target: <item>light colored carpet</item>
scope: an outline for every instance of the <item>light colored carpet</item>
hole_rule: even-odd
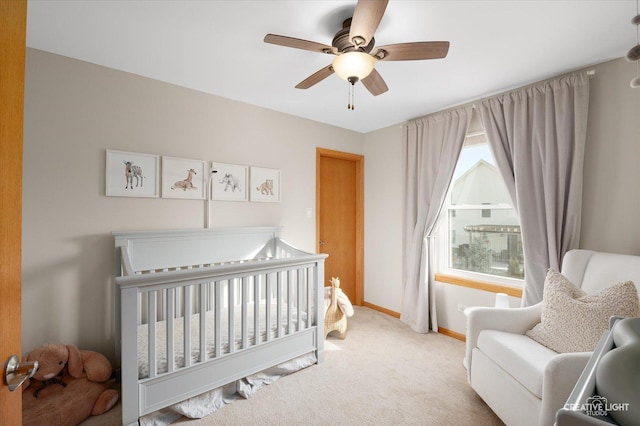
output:
[[[349,319],[346,339],[342,340],[332,335],[325,341],[325,361],[280,379],[273,384],[257,392],[251,399],[235,401],[206,418],[194,420],[182,419],[173,424],[184,426],[231,425],[470,425],[478,426],[503,424],[468,385],[462,361],[464,354],[464,342],[436,333],[420,334],[414,332],[396,318],[362,307],[356,307],[355,316]],[[120,424],[120,404],[104,415],[86,420],[85,426]]]

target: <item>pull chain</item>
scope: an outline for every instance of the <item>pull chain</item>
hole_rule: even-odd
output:
[[[354,87],[355,87],[352,83],[349,87],[348,99],[348,103],[347,108],[351,110],[355,110],[354,91],[355,90]]]
[[[359,79],[356,77],[350,77],[346,80],[350,83],[349,87],[348,96],[348,102],[347,109],[352,110],[356,109],[355,108],[355,95],[354,97],[355,89],[355,84]]]

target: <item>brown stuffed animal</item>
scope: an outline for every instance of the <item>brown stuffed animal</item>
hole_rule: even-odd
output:
[[[91,415],[103,414],[115,405],[119,397],[117,390],[108,388],[105,383],[111,376],[112,368],[106,357],[94,351],[79,350],[73,345],[49,344],[34,349],[27,357],[27,361],[38,361],[39,367],[29,384],[23,385],[23,425],[72,426],[79,424]]]

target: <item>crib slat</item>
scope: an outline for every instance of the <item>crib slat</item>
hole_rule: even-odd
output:
[[[215,352],[214,356],[217,358],[221,356],[221,349],[222,345],[221,330],[222,294],[222,282],[218,281],[214,283],[215,296],[214,300],[215,312],[214,310],[215,319],[214,326],[215,330],[214,332],[215,344]]]
[[[277,276],[276,299],[276,320],[277,332],[276,337],[281,337],[282,329],[282,296],[283,276],[283,272],[278,272]]]
[[[137,321],[138,321],[138,325],[147,324],[148,324],[148,296],[143,298],[141,294],[140,304],[140,308],[138,312]]]
[[[305,319],[306,327],[308,328],[312,326],[311,319],[312,295],[313,279],[313,268],[310,267],[306,268],[307,273],[306,292],[307,297],[306,306],[306,312]]]
[[[207,329],[206,331],[207,314],[206,307],[207,299],[206,294],[207,286],[206,282],[199,285],[199,317],[200,321],[199,332],[199,342],[200,344],[199,361],[202,362],[206,361],[207,357],[206,348],[206,339]]]
[[[157,291],[150,291],[148,294],[148,304],[149,308],[148,323],[148,337],[149,369],[149,378],[156,377],[157,373],[157,359],[156,334],[157,312]]]
[[[254,345],[258,345],[260,343],[261,337],[259,316],[261,300],[260,293],[261,285],[261,279],[263,275],[254,276],[254,290],[253,294],[254,306],[254,326],[253,324]]]
[[[292,312],[293,306],[292,299],[292,289],[293,281],[292,277],[293,275],[291,270],[287,270],[287,328],[285,334],[289,334],[293,331],[292,324]]]
[[[208,284],[208,289],[207,310],[212,311],[214,311],[214,307],[215,288],[215,282],[212,282]]]
[[[174,326],[175,308],[174,302],[175,296],[175,288],[171,288],[167,290],[167,331],[167,371],[172,373],[175,369],[175,355],[174,346],[175,324]]]
[[[249,277],[242,277],[242,298],[241,313],[242,317],[241,324],[241,333],[242,349],[248,347],[248,312],[247,305],[249,300],[248,295],[249,291],[249,287],[248,283]]]
[[[184,299],[184,287],[182,291],[176,294],[177,305],[178,309],[178,315],[183,318],[186,314],[185,307],[186,305]]]
[[[166,289],[162,289],[157,292],[157,312],[158,316],[157,317],[157,321],[161,321],[165,320],[166,316],[166,310],[165,306],[166,300]]]
[[[266,337],[265,341],[267,342],[271,341],[272,336],[271,335],[272,326],[271,317],[272,295],[272,274],[266,275],[265,294],[265,306],[266,328],[265,326]]]
[[[297,331],[301,331],[303,328],[302,320],[303,314],[303,299],[304,271],[301,267],[298,271],[297,294],[297,328],[296,326]]]
[[[228,339],[229,353],[235,352],[235,293],[235,279],[229,281],[228,289],[229,293],[228,304]]]
[[[191,286],[185,286],[184,289],[183,317],[184,321],[184,327],[183,340],[184,346],[184,357],[185,367],[192,365],[191,350],[191,305],[192,301]]]

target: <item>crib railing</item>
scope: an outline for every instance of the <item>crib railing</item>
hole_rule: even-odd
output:
[[[145,286],[139,289],[140,304],[137,325],[138,360],[146,366],[145,372],[138,372],[138,378],[153,377],[241,350],[317,325],[317,315],[315,265],[301,265],[289,269],[272,272],[268,270],[246,275],[209,281],[199,281],[194,284],[182,284],[172,287]],[[141,352],[145,359],[140,360]]]
[[[279,227],[243,227],[235,228],[114,232],[116,253],[116,366],[120,366],[123,424],[136,425],[139,417],[313,351],[319,363],[323,360],[324,330],[323,313],[324,261],[326,254],[307,254],[279,240]]]
[[[275,243],[271,250],[282,252],[269,255],[270,259],[173,269],[161,272],[143,273],[127,270],[127,247],[121,247],[123,276],[117,277],[116,282],[119,293],[119,332],[117,354],[120,358],[123,401],[137,398],[138,389],[146,389],[146,394],[160,387],[160,382],[171,375],[246,353],[253,348],[265,347],[292,338],[297,342],[308,341],[307,332],[312,332],[314,344],[309,344],[307,351],[315,351],[319,363],[323,358],[323,304],[324,260],[327,255],[300,255],[283,244],[278,247]],[[171,401],[171,397],[163,398],[162,404],[138,402],[135,408],[126,407],[127,415],[136,411],[141,415],[161,408]],[[212,382],[222,383],[226,378],[216,379],[181,393],[182,397],[198,395]],[[252,374],[267,367],[257,364],[242,371]],[[138,347],[141,329],[146,336],[142,347]],[[147,371],[140,371],[138,363],[147,365]],[[235,380],[245,377],[237,373]]]

